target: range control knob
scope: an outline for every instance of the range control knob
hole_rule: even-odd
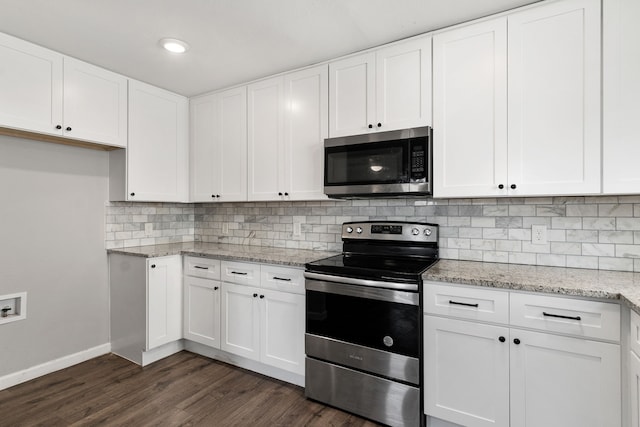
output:
[[[430,236],[432,233],[431,229],[428,228],[424,230],[424,233],[426,236]]]
[[[420,234],[420,230],[417,228],[413,228],[412,230],[412,234],[416,236]]]
[[[357,227],[356,230],[357,233],[360,234],[364,231],[363,230],[361,227]]]
[[[353,232],[353,228],[349,226],[346,228],[347,233],[351,233]]]

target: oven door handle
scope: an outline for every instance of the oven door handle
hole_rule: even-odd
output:
[[[305,273],[306,278],[305,285],[306,290],[324,293],[335,294],[360,298],[371,299],[417,306],[419,305],[419,294],[416,292],[409,292],[400,290],[384,289],[375,287],[355,286],[342,282],[318,280],[307,275],[315,275],[315,273]],[[326,276],[334,280],[342,281],[342,278],[334,276]]]
[[[401,283],[354,278],[331,275],[309,272],[305,272],[303,277],[311,279],[343,283],[368,287],[389,289],[396,290],[402,290],[418,292],[419,288],[417,284],[413,283]]]

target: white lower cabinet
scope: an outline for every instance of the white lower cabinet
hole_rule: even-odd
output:
[[[629,345],[630,349],[627,370],[627,374],[630,410],[629,419],[632,427],[640,427],[640,315],[632,311],[630,312],[630,326]]]
[[[185,294],[184,337],[192,341],[299,375],[304,375],[304,335],[305,315],[304,278],[301,269],[286,267],[239,262],[211,260],[193,257],[185,257],[185,267],[184,290]]]
[[[143,366],[179,350],[178,346],[170,346],[182,339],[182,272],[180,255],[153,258],[116,254],[109,254],[111,318],[111,340],[112,352]]]
[[[501,426],[520,427],[612,427],[621,425],[620,346],[620,310],[617,304],[490,290],[484,298],[478,288],[429,283],[425,287],[425,302],[424,331],[425,413],[437,421],[430,423],[435,426],[441,420],[469,427]],[[541,316],[547,319],[534,328],[540,331],[511,327],[528,319],[535,322]],[[587,339],[595,327],[607,342]],[[499,293],[510,297],[512,306],[493,302],[501,300]],[[561,326],[571,330],[571,336],[557,334]],[[529,307],[524,311],[519,308],[523,306]]]
[[[196,342],[215,348],[220,348],[220,303],[221,285],[219,281],[205,279],[193,277],[184,277],[184,338]]]

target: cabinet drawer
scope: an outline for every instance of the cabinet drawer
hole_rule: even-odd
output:
[[[304,270],[295,268],[274,266],[272,265],[261,265],[261,286],[265,288],[294,293],[305,294]]]
[[[631,309],[630,316],[630,340],[629,344],[630,348],[636,355],[640,357],[640,316],[635,312]]]
[[[476,288],[457,287],[453,285],[432,283],[426,282],[424,286],[424,312],[431,314],[444,315],[467,319],[507,324],[509,319],[509,293],[501,291]]]
[[[256,264],[240,262],[221,261],[221,280],[227,282],[258,287],[260,286],[260,265]]]
[[[556,297],[551,296],[511,293],[510,314],[510,321],[511,325],[585,337],[620,341],[620,306],[616,304]]]
[[[220,260],[197,257],[184,257],[184,274],[190,276],[199,277],[209,279],[220,280]]]

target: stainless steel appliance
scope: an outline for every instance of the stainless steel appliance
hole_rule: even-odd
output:
[[[431,127],[422,127],[401,130],[325,139],[324,158],[324,191],[331,198],[409,196],[431,195],[432,158]]]
[[[385,222],[346,222],[342,227],[343,254],[306,264],[306,332],[305,336],[306,366],[305,393],[308,397],[391,426],[420,426],[422,421],[422,311],[421,307],[422,273],[438,260],[438,225],[425,223]]]

